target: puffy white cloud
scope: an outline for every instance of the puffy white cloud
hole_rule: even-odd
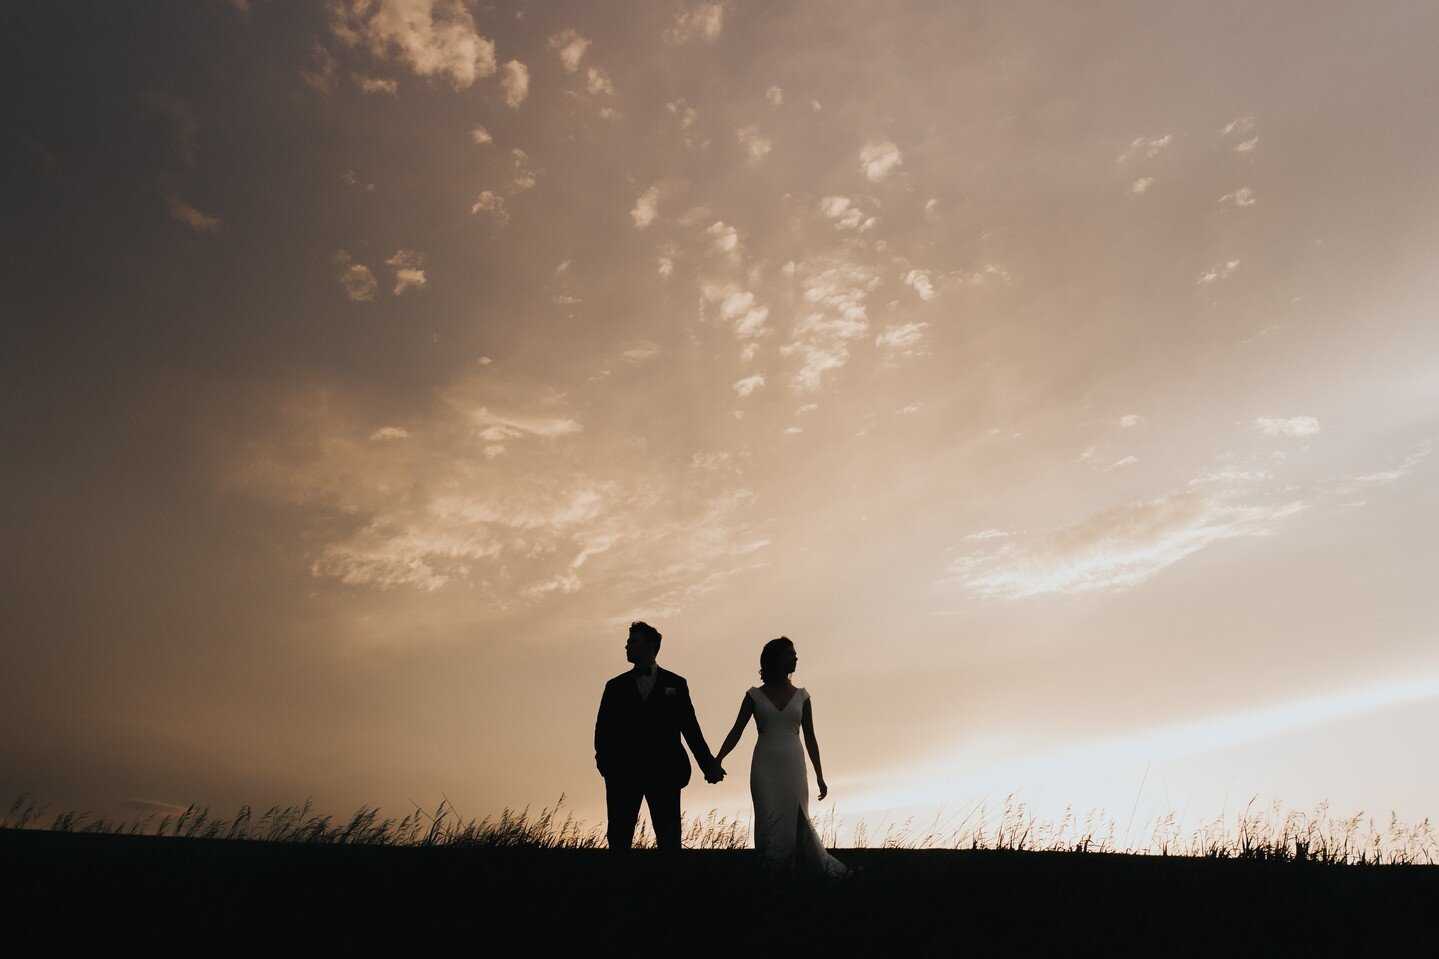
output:
[[[398,250],[386,262],[394,271],[396,282],[393,292],[397,295],[401,295],[408,289],[423,289],[427,282],[426,272],[421,268],[423,256],[419,251]]]
[[[763,374],[754,374],[738,381],[733,384],[733,388],[740,397],[747,397],[764,385],[766,381]]]
[[[886,179],[894,169],[902,164],[902,154],[893,142],[885,140],[869,140],[860,149],[860,169],[869,180],[876,182]]]
[[[410,433],[403,427],[386,426],[378,429],[369,435],[372,441],[384,441],[409,438]]]
[[[482,213],[490,215],[501,225],[508,223],[509,215],[505,205],[504,198],[490,190],[486,190],[481,192],[478,198],[471,208],[471,212],[477,214]]]
[[[928,302],[934,299],[936,292],[928,272],[921,270],[909,270],[903,277],[904,284],[914,290],[921,300]]]
[[[864,232],[872,228],[879,222],[877,217],[867,216],[849,197],[833,195],[822,198],[819,202],[820,211],[827,218],[835,222],[837,229],[851,229]]]
[[[559,58],[565,69],[571,73],[577,72],[582,58],[591,42],[573,29],[567,29],[549,37],[547,42],[549,49],[558,51]]]
[[[483,125],[478,125],[471,130],[471,138],[477,144],[484,145],[493,143],[493,137]]]
[[[636,229],[644,229],[653,223],[657,216],[660,202],[678,195],[685,188],[685,182],[682,178],[669,177],[654,183],[637,198],[635,205],[630,213]],[[671,266],[673,257],[671,253]]]
[[[587,71],[587,89],[591,95],[613,95],[615,90],[608,75],[602,68],[590,67]]]
[[[771,85],[766,91],[766,98],[770,105],[777,108],[783,104],[783,93],[780,87],[776,85]]]
[[[364,46],[376,57],[398,59],[419,76],[448,78],[455,89],[468,88],[476,79],[490,76],[496,69],[494,43],[478,33],[473,17],[462,0],[330,0],[332,32],[349,46]]]
[[[1320,432],[1320,425],[1317,419],[1311,416],[1296,416],[1287,418],[1261,417],[1254,419],[1251,425],[1254,432],[1267,436],[1280,436],[1301,437],[1314,435]]]
[[[528,95],[530,78],[528,69],[524,64],[516,60],[510,60],[504,64],[501,80],[501,85],[506,104],[513,109],[518,109]]]
[[[736,337],[743,339],[761,336],[767,332],[765,325],[770,313],[768,307],[757,305],[754,293],[743,289],[732,283],[717,283],[707,280],[700,289],[704,303],[717,305],[718,318],[732,327]]]
[[[536,183],[536,175],[530,165],[528,154],[522,149],[516,148],[511,151],[511,160],[513,173],[509,188],[509,192],[513,194],[533,188]]]
[[[705,235],[709,236],[712,249],[728,257],[737,258],[739,251],[739,239],[737,229],[721,221],[717,221],[705,229]]]
[[[723,8],[721,3],[700,3],[677,12],[672,26],[666,29],[663,35],[666,42],[672,44],[679,44],[695,38],[701,38],[710,42],[718,39],[723,27]]]
[[[364,301],[373,300],[378,289],[378,283],[369,268],[363,264],[355,263],[347,251],[339,250],[332,258],[332,263],[343,268],[337,279],[351,301]]]
[[[1146,193],[1154,181],[1154,177],[1143,177],[1137,179],[1131,183],[1130,192],[1134,194],[1141,194]]]
[[[736,135],[739,142],[746,150],[748,162],[752,164],[757,163],[771,151],[772,143],[770,139],[760,134],[756,126],[747,126],[736,131]]]

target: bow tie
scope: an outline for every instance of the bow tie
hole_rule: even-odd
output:
[[[635,666],[634,671],[638,676],[647,677],[653,674],[655,667],[653,666]]]

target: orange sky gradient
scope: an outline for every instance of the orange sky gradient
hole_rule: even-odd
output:
[[[1415,821],[1439,812],[1429,738],[1439,722],[1436,441],[1439,436],[1439,127],[1433,3],[823,3],[478,4],[459,0],[177,1],[137,9],[34,6],[1,14],[6,55],[4,572],[0,788],[118,816],[198,801],[220,812],[304,801],[343,816],[365,803],[397,816],[448,797],[465,817],[559,798],[594,823],[604,816],[591,739],[602,683],[623,670],[626,624],[644,618],[665,635],[658,663],[687,677],[711,748],[722,741],[769,638],[791,636],[813,705],[831,800],[851,827],[1020,798],[1044,818],[1102,808],[1142,844],[1145,824],[1172,810],[1190,827],[1259,800]],[[684,809],[748,815],[749,732],[717,787],[694,778]]]

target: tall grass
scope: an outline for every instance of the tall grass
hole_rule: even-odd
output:
[[[1059,822],[1041,821],[1011,793],[993,813],[983,804],[945,817],[942,806],[931,819],[889,823],[882,832],[861,820],[852,827],[852,847],[896,849],[975,849],[1139,854],[1361,865],[1439,863],[1439,841],[1428,819],[1409,827],[1392,815],[1385,825],[1361,812],[1348,818],[1332,819],[1324,802],[1311,814],[1284,810],[1278,799],[1260,812],[1252,812],[1254,801],[1230,824],[1222,815],[1182,836],[1172,813],[1160,818],[1139,846],[1118,843],[1115,821],[1091,811],[1082,821],[1069,809]],[[0,828],[266,841],[417,846],[560,849],[597,849],[606,846],[603,824],[587,824],[562,811],[566,797],[534,814],[527,807],[465,821],[444,798],[431,814],[420,808],[401,818],[379,818],[379,810],[363,806],[346,822],[313,813],[308,799],[302,806],[273,806],[257,817],[247,805],[231,820],[212,816],[209,807],[189,806],[184,812],[155,820],[154,812],[133,820],[90,819],[90,813],[61,812],[43,825],[48,804],[39,805],[22,793],[0,821]],[[712,811],[682,818],[683,845],[690,849],[750,849],[751,829],[745,819]],[[826,846],[834,849],[846,824],[832,806],[816,826]],[[635,846],[653,849],[655,839],[647,822],[640,821]]]

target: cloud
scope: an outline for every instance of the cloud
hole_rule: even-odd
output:
[[[1250,131],[1254,124],[1254,117],[1250,116],[1239,118],[1232,121],[1223,128],[1222,133],[1226,135],[1236,132],[1241,133],[1246,133]]]
[[[1258,417],[1252,423],[1252,427],[1255,432],[1267,436],[1281,436],[1299,437],[1315,435],[1320,431],[1320,425],[1317,419],[1311,416],[1297,416],[1286,418]]]
[[[740,252],[738,232],[735,228],[721,221],[716,221],[704,230],[705,235],[709,236],[711,249],[715,252],[733,260],[737,261]]]
[[[870,140],[865,143],[860,151],[860,169],[870,181],[877,182],[886,179],[893,170],[902,164],[902,156],[898,148],[893,142],[885,140]]]
[[[409,288],[423,289],[427,282],[426,272],[421,268],[423,255],[418,251],[397,250],[385,263],[392,267],[396,278],[396,284],[393,291],[396,295],[401,295]]]
[[[880,221],[874,216],[868,216],[846,196],[831,195],[823,198],[819,201],[820,212],[827,218],[834,221],[837,229],[852,229],[862,233],[874,227]]]
[[[747,126],[736,131],[737,140],[746,150],[748,162],[752,165],[757,163],[769,153],[772,147],[772,143],[770,139],[760,134],[756,126]]]
[[[828,375],[844,367],[850,358],[847,344],[868,334],[867,298],[881,280],[873,267],[856,259],[849,250],[837,250],[814,256],[796,264],[794,271],[802,294],[801,315],[792,329],[790,342],[780,347],[781,356],[799,359],[801,365],[790,380],[791,389],[796,393],[812,392],[819,389]]]
[[[602,68],[590,67],[587,72],[587,89],[591,95],[606,95],[613,96],[615,91],[608,75]]]
[[[765,384],[765,377],[761,374],[754,374],[738,381],[733,384],[733,388],[740,397],[747,397]]]
[[[511,194],[518,193],[533,188],[536,183],[536,172],[531,168],[528,154],[523,149],[515,148],[511,150],[511,160],[513,173],[509,188]]]
[[[755,494],[745,489],[701,488],[654,457],[635,455],[635,444],[600,417],[597,434],[581,427],[568,410],[588,402],[533,382],[503,378],[496,368],[476,369],[437,392],[430,408],[418,411],[405,436],[378,442],[363,399],[329,390],[308,390],[285,396],[276,412],[284,419],[283,442],[256,435],[233,451],[220,476],[221,487],[286,512],[298,546],[309,553],[311,575],[362,591],[414,590],[432,594],[450,587],[468,614],[493,619],[569,597],[588,595],[594,611],[624,609],[629,618],[664,610],[674,613],[761,565],[768,538],[745,517]]]
[[[1140,137],[1133,140],[1123,153],[1119,154],[1118,161],[1121,162],[1142,157],[1146,159],[1152,159],[1172,142],[1172,134],[1167,134],[1161,137],[1155,138]]]
[[[780,87],[776,85],[772,85],[767,88],[765,96],[771,107],[777,108],[783,104],[783,93]]]
[[[691,7],[680,10],[676,15],[672,26],[665,30],[663,36],[665,42],[672,44],[680,44],[696,38],[701,38],[711,43],[718,38],[723,28],[723,11],[721,3],[701,3]]]
[[[509,216],[505,206],[504,198],[489,190],[481,192],[471,209],[472,214],[484,213],[492,216],[502,226],[508,222]]]
[[[223,231],[223,222],[219,219],[202,213],[194,207],[173,194],[166,198],[167,210],[171,217],[189,226],[198,233],[207,233],[218,236]]]
[[[549,49],[557,51],[562,64],[567,72],[574,73],[578,71],[583,56],[591,41],[581,36],[573,29],[567,29],[549,37],[547,43]]]
[[[1236,152],[1247,153],[1253,151],[1257,145],[1259,137],[1255,137],[1249,140],[1244,141],[1236,145],[1233,149]]]
[[[768,307],[757,304],[754,293],[740,288],[737,284],[706,281],[701,284],[701,299],[704,304],[717,305],[718,319],[731,326],[736,337],[742,339],[762,336],[767,333],[766,322],[770,314]]]
[[[363,183],[357,174],[353,169],[347,169],[341,173],[341,180],[345,185],[362,187],[367,192],[374,191],[375,187],[375,183],[367,182]]]
[[[1146,581],[1192,553],[1229,538],[1271,535],[1283,520],[1308,506],[1299,500],[1266,504],[1240,504],[1225,494],[1184,490],[1151,499],[1136,500],[1101,510],[1074,525],[1046,533],[1027,536],[1003,536],[1004,542],[994,547],[979,547],[951,562],[937,588],[961,587],[984,596],[1013,600],[1047,594],[1073,595],[1102,590],[1124,590]]]
[[[367,266],[353,262],[347,251],[339,250],[332,258],[332,263],[343,268],[337,280],[350,300],[356,302],[373,300],[378,289],[377,281]]]
[[[1237,191],[1222,196],[1217,202],[1221,203],[1230,202],[1237,206],[1248,206],[1252,205],[1256,202],[1249,187],[1240,187]]]
[[[369,435],[372,441],[383,441],[408,438],[410,434],[407,430],[402,427],[387,426],[378,429]]]
[[[359,264],[352,264],[343,270],[337,279],[345,290],[348,297],[351,301],[364,301],[373,300],[378,287],[377,281],[367,266]]]
[[[927,351],[924,346],[924,333],[929,324],[925,322],[913,322],[904,324],[889,326],[876,337],[876,346],[887,353],[893,358],[921,355]]]
[[[710,141],[699,133],[697,129],[699,114],[697,110],[687,104],[684,96],[666,103],[666,109],[678,119],[685,143],[689,148],[702,149],[708,147]]]
[[[621,358],[630,364],[637,365],[650,361],[659,355],[663,351],[659,345],[650,341],[644,341],[621,352]]]
[[[1236,259],[1216,264],[1198,278],[1197,284],[1208,284],[1228,277],[1241,263]]]
[[[530,81],[529,72],[525,65],[516,60],[510,60],[504,64],[501,82],[506,104],[513,109],[518,109],[528,95]]]
[[[1137,414],[1126,414],[1118,418],[1118,425],[1122,428],[1132,428],[1140,425],[1145,422],[1145,418]]]
[[[493,137],[483,125],[476,125],[471,132],[471,138],[477,144],[484,145],[493,143]]]
[[[398,96],[398,85],[395,80],[365,76],[358,74],[352,74],[352,79],[365,94],[381,93],[393,96]]]
[[[928,302],[934,299],[936,292],[928,272],[921,270],[909,270],[903,277],[904,284],[914,290],[922,301]]]
[[[348,46],[365,46],[376,58],[392,57],[405,64],[417,75],[428,78],[447,78],[456,90],[467,88],[477,79],[490,76],[496,71],[494,43],[477,33],[473,17],[462,0],[330,0],[331,32]]]
[[[1142,194],[1146,192],[1154,181],[1154,177],[1145,177],[1134,180],[1130,187],[1130,192],[1134,194]]]

